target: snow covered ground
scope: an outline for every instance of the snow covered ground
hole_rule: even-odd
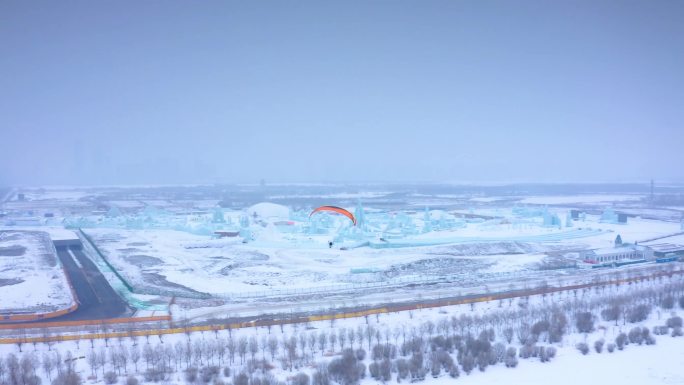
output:
[[[520,200],[519,203],[526,204],[546,204],[550,205],[573,204],[587,204],[585,203],[611,205],[617,202],[641,201],[645,196],[641,194],[625,195],[591,194],[584,194],[582,195],[547,196],[538,196],[526,197]]]
[[[371,328],[379,333],[370,335],[373,343],[401,345],[404,334],[426,338],[430,335],[463,334],[463,330],[473,330],[476,336],[485,327],[475,325],[486,317],[496,331],[496,342],[505,341],[501,331],[508,325],[518,325],[520,321],[502,316],[509,312],[532,322],[545,316],[539,310],[549,311],[551,303],[561,309],[566,304],[576,304],[577,298],[571,291],[552,295],[482,303],[403,312],[360,318],[287,325],[282,328],[248,328],[229,331],[167,335],[160,337],[108,340],[96,340],[92,347],[89,341],[30,345],[25,344],[21,354],[17,345],[0,345],[0,357],[34,355],[39,361],[60,351],[62,361],[67,357],[67,351],[80,358],[74,361],[76,371],[84,377],[91,376],[90,358],[94,353],[103,355],[104,368],[94,370],[96,374],[87,383],[103,384],[103,372],[118,370],[111,357],[121,351],[121,347],[146,351],[165,348],[171,369],[166,382],[181,383],[186,382],[183,368],[188,365],[183,350],[187,345],[194,351],[188,359],[192,367],[216,365],[229,368],[232,376],[249,369],[238,356],[231,364],[226,350],[219,359],[217,344],[227,345],[230,339],[234,342],[244,340],[247,359],[252,354],[258,359],[262,357],[273,364],[267,372],[280,381],[288,383],[296,372],[312,374],[318,366],[314,363],[328,362],[340,356],[340,340],[331,343],[330,335],[358,331],[356,342],[346,339],[346,345],[366,349],[365,365],[372,364],[371,352],[367,349],[366,330]],[[576,330],[572,310],[563,310],[568,313],[567,332],[560,343],[538,341],[538,345],[555,347],[558,353],[549,363],[543,363],[537,358],[519,358],[517,368],[507,368],[501,363],[488,366],[483,373],[476,368],[469,374],[462,371],[455,381],[442,371],[436,379],[429,374],[420,384],[439,385],[449,383],[480,384],[546,384],[607,383],[660,385],[684,383],[684,339],[663,335],[655,336],[655,345],[630,344],[622,350],[595,352],[593,346],[600,338],[611,344],[618,335],[635,327],[653,327],[665,324],[667,318],[682,314],[684,309],[675,304],[675,308],[668,310],[655,307],[646,320],[634,323],[606,321],[595,313],[593,332],[581,333]],[[635,295],[651,290],[667,292],[669,285],[681,283],[681,276],[672,279],[656,280],[580,292],[579,296],[585,305],[591,301],[607,301],[618,295]],[[144,354],[136,363],[137,374],[130,356],[125,363],[127,373],[142,378],[142,374],[155,358]],[[284,368],[286,350],[285,343],[294,337],[296,361],[301,361],[292,372]],[[271,359],[266,343],[271,338],[277,339],[275,360]],[[581,342],[589,343],[590,351],[585,357],[574,346]],[[360,385],[380,384],[367,373]],[[47,383],[48,374],[39,369],[36,373]],[[520,347],[516,335],[507,346]],[[251,340],[257,347],[250,353]],[[444,321],[448,330],[439,330]],[[397,373],[393,371],[391,382],[396,380]],[[303,336],[306,342],[303,347],[299,342]],[[450,353],[456,361],[457,351]],[[600,314],[601,306],[593,311]],[[326,342],[319,342],[322,334]],[[311,335],[315,341],[309,345]],[[423,359],[428,360],[428,350]],[[428,330],[428,322],[434,329]],[[231,381],[230,376],[223,381]]]
[[[46,232],[32,231],[0,230],[0,293],[0,314],[17,313],[47,312],[54,311],[69,307],[74,302],[63,270],[55,253],[50,236]]]

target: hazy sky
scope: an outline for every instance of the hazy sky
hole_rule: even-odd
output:
[[[0,184],[107,184],[287,181],[575,181],[663,179],[683,180],[684,110],[684,1],[457,1],[167,1],[2,1],[0,8]]]

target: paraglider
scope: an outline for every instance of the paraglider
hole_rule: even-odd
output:
[[[333,206],[322,206],[315,209],[310,213],[309,217],[311,217],[314,213],[324,211],[329,211],[338,213],[343,215],[349,218],[356,227],[356,219],[353,214],[345,209],[339,207]]]

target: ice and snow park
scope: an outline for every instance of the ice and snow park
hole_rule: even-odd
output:
[[[0,233],[0,312],[4,317],[48,313],[78,304],[78,310],[50,320],[60,328],[0,329],[0,358],[33,356],[39,362],[59,358],[62,362],[36,375],[48,382],[67,355],[83,357],[74,361],[73,369],[89,382],[130,381],[177,383],[200,381],[241,385],[272,383],[353,385],[393,381],[485,383],[517,382],[536,383],[552,375],[561,383],[578,380],[630,378],[637,383],[681,383],[682,355],[680,317],[684,310],[682,256],[684,252],[683,207],[670,195],[655,196],[613,186],[610,193],[566,191],[552,194],[535,190],[521,195],[519,188],[456,186],[245,186],[63,187],[14,190],[3,203]],[[105,319],[131,318],[133,323],[96,326]],[[364,371],[348,377],[339,368],[352,364]],[[29,337],[48,342],[65,334],[76,341],[28,343]],[[92,337],[104,331],[113,337]],[[641,365],[623,365],[624,359]]]

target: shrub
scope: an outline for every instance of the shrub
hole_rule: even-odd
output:
[[[373,362],[368,365],[369,376],[370,375],[373,379],[378,380],[380,379],[379,369],[379,365],[377,362]]]
[[[344,385],[356,384],[361,377],[365,374],[365,366],[363,366],[363,374],[358,365],[359,363],[357,359],[358,351],[356,353],[349,349],[345,349],[342,354],[342,357],[333,359],[328,365],[328,372],[334,381]]]
[[[629,342],[631,343],[635,343],[641,345],[643,342],[643,340],[641,328],[637,327],[635,327],[630,330],[628,334]]]
[[[504,360],[505,366],[509,368],[514,368],[517,366],[518,362],[516,355],[516,349],[513,347],[509,347],[506,351],[506,356]]]
[[[449,376],[454,379],[459,377],[460,376],[460,372],[458,368],[458,365],[452,365],[450,369],[449,370]]]
[[[669,318],[666,323],[667,327],[672,328],[678,327],[682,327],[682,318],[678,316],[674,316],[674,317]]]
[[[607,346],[607,350],[609,353],[613,353],[615,349],[615,346],[617,346],[613,343],[608,343]]]
[[[623,350],[625,346],[628,342],[627,335],[623,332],[616,337],[615,343],[618,349],[619,350]]]
[[[320,367],[319,369],[313,372],[312,377],[312,385],[330,385],[330,381],[328,373],[326,368],[324,367]]]
[[[484,372],[489,364],[490,360],[490,356],[488,352],[484,351],[483,351],[478,354],[478,355],[476,359],[477,365],[480,371]]]
[[[589,348],[587,344],[583,342],[581,342],[577,344],[576,347],[583,355],[587,355],[589,352]]]
[[[549,335],[549,342],[554,343],[558,343],[562,341],[566,328],[568,322],[565,314],[557,310],[555,310],[552,314],[550,322]]]
[[[602,353],[604,344],[606,342],[602,339],[598,339],[600,340],[595,341],[594,346],[596,353]]]
[[[579,332],[584,333],[591,333],[594,329],[594,325],[593,314],[590,312],[578,312],[576,315],[576,326]]]
[[[684,334],[682,328],[683,327],[674,327],[671,335],[672,337],[676,337],[683,336]]]
[[[658,335],[665,335],[669,333],[669,327],[667,326],[654,326],[653,329],[653,334]]]
[[[619,318],[621,314],[621,307],[618,305],[613,305],[603,310],[601,313],[602,318],[606,321],[617,321]]]
[[[549,331],[550,327],[550,322],[546,320],[542,320],[533,324],[531,328],[531,332],[534,337],[535,340],[538,340],[539,336],[540,336],[544,333]]]
[[[67,370],[69,371],[64,371],[60,374],[53,380],[52,385],[82,385],[82,379],[80,375],[74,371]]]
[[[207,367],[202,367],[200,371],[200,378],[203,383],[208,383],[212,381],[219,373],[221,369],[217,366],[205,366]]]
[[[475,358],[469,353],[464,355],[463,356],[460,361],[461,367],[462,365],[463,370],[466,374],[470,374],[473,369],[474,369],[475,365]]]
[[[112,371],[109,371],[104,374],[104,379],[105,383],[110,385],[116,383],[118,378],[116,373]]]
[[[194,383],[197,379],[198,369],[195,367],[190,367],[186,369],[185,374],[185,379],[187,383]]]
[[[535,353],[535,346],[531,344],[527,344],[519,348],[519,354],[520,358],[526,359],[532,357]]]
[[[291,381],[292,385],[309,385],[310,381],[310,380],[309,376],[305,373],[298,373],[293,377]]]
[[[647,319],[651,311],[651,306],[644,304],[640,304],[630,309],[627,314],[627,318],[628,322],[633,323],[641,322]]]
[[[547,362],[554,358],[556,354],[556,348],[552,346],[547,346],[549,347],[540,347],[539,357],[541,362]]]
[[[441,371],[441,366],[438,362],[434,361],[432,361],[430,367],[431,365],[430,371],[433,378],[437,378],[440,375]]]
[[[159,368],[154,367],[149,369],[144,372],[144,378],[145,382],[159,382],[165,380],[165,373]]]
[[[680,308],[684,309],[684,296],[683,296],[681,297],[680,297],[678,301],[679,303]]]
[[[249,383],[249,378],[247,374],[243,372],[242,372],[233,378],[233,384],[236,385],[248,385]]]
[[[539,349],[539,358],[541,363],[547,362],[546,350],[545,347],[541,346]]]
[[[402,358],[398,358],[400,359],[395,360],[395,366],[397,370],[397,377],[400,379],[405,379],[408,377],[409,373],[409,366],[408,362],[404,359]]]
[[[555,358],[557,352],[555,347],[551,346],[550,346],[546,348],[546,353],[548,360]]]
[[[506,348],[504,344],[499,342],[493,345],[493,351],[496,362],[503,362],[504,359],[506,354]]]
[[[662,299],[661,304],[660,304],[663,309],[672,309],[674,306],[675,301],[673,296],[669,295],[667,295]]]
[[[126,379],[125,385],[137,385],[139,384],[139,380],[134,376],[128,376]]]

